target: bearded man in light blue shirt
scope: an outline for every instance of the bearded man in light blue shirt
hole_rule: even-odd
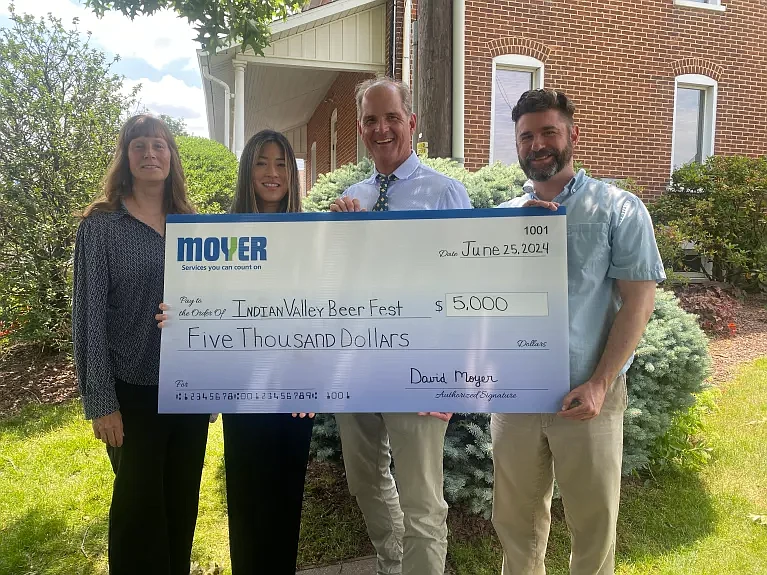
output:
[[[570,575],[613,575],[616,532],[620,490],[623,438],[623,418],[627,403],[626,373],[632,361],[634,351],[653,310],[656,282],[666,279],[648,211],[636,195],[587,176],[583,170],[575,174],[572,148],[578,143],[579,131],[573,120],[575,107],[565,94],[550,89],[526,91],[512,111],[520,165],[530,180],[524,195],[498,207],[546,206],[555,209],[559,205],[566,206],[567,230],[570,391],[564,398],[558,414],[492,414],[491,423],[494,469],[493,523],[504,550],[502,575],[545,575],[544,561],[550,525],[550,506],[555,474],[571,535]]]
[[[439,413],[368,413],[364,414],[336,414],[341,440],[348,485],[363,513],[370,538],[377,551],[377,575],[443,575],[447,548],[447,506],[443,493],[443,455],[444,437],[451,414]],[[359,84],[356,95],[359,133],[375,164],[375,170],[371,177],[350,187],[331,207],[331,211],[466,209],[471,208],[469,197],[463,184],[422,164],[411,148],[417,118],[412,112],[412,97],[406,85],[386,78],[378,78]],[[390,450],[396,464],[397,478],[396,486],[390,471]]]

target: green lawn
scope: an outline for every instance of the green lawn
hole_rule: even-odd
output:
[[[745,367],[735,381],[728,383],[718,402],[719,408],[707,416],[709,441],[716,457],[700,474],[664,474],[646,486],[631,482],[624,487],[619,530],[619,575],[767,575],[767,527],[750,520],[749,515],[767,515],[767,381],[767,358]],[[83,420],[77,402],[58,406],[30,406],[17,416],[0,420],[0,574],[72,575],[105,573],[106,532],[111,476],[108,460],[101,444],[92,438],[89,423]],[[303,565],[326,563],[352,556],[371,553],[358,510],[346,492],[341,472],[330,466],[312,465],[306,494],[300,560]],[[194,557],[199,563],[227,562],[227,533],[223,479],[221,422],[212,425],[204,475]],[[487,522],[466,519],[454,512],[451,522],[450,561],[457,575],[499,574],[500,550]],[[549,574],[567,574],[568,541],[561,510],[557,505],[549,552]]]
[[[618,530],[618,575],[767,575],[767,526],[755,523],[748,515],[767,515],[767,359],[761,359],[742,369],[736,379],[726,384],[717,402],[718,408],[706,416],[707,435],[714,452],[714,461],[698,474],[667,473],[644,485],[634,482],[624,484]],[[494,536],[489,534],[462,541],[451,540],[450,552],[457,575],[497,575],[500,571],[500,548]],[[556,502],[547,562],[549,575],[564,575],[568,574],[569,540],[560,503]]]

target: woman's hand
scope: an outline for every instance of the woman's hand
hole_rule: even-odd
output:
[[[92,425],[93,431],[96,438],[113,447],[122,447],[124,435],[123,430],[123,425],[120,411],[118,410],[110,414],[93,420]]]
[[[292,413],[292,415],[295,419],[295,417],[304,418],[307,416],[310,418],[314,418],[315,417],[315,413]]]
[[[162,302],[159,306],[161,313],[156,314],[155,317],[156,321],[158,321],[158,328],[162,328],[165,327],[165,323],[168,319],[168,314],[162,313],[170,309],[170,306]]]

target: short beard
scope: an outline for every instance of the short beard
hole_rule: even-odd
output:
[[[530,152],[526,158],[519,156],[519,164],[526,176],[531,180],[537,182],[544,182],[551,179],[569,164],[572,159],[573,153],[573,146],[572,142],[569,138],[567,144],[563,150],[558,150],[551,148],[547,148],[536,152]],[[546,155],[550,155],[554,158],[554,162],[550,166],[538,169],[531,165],[532,160],[539,158]]]

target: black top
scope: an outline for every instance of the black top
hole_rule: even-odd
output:
[[[120,408],[115,389],[115,380],[142,386],[158,386],[159,377],[160,335],[154,316],[163,300],[165,239],[153,229],[135,218],[123,206],[117,212],[91,214],[80,223],[77,233],[74,258],[73,333],[74,356],[78,382],[86,417],[92,419],[108,415]]]

